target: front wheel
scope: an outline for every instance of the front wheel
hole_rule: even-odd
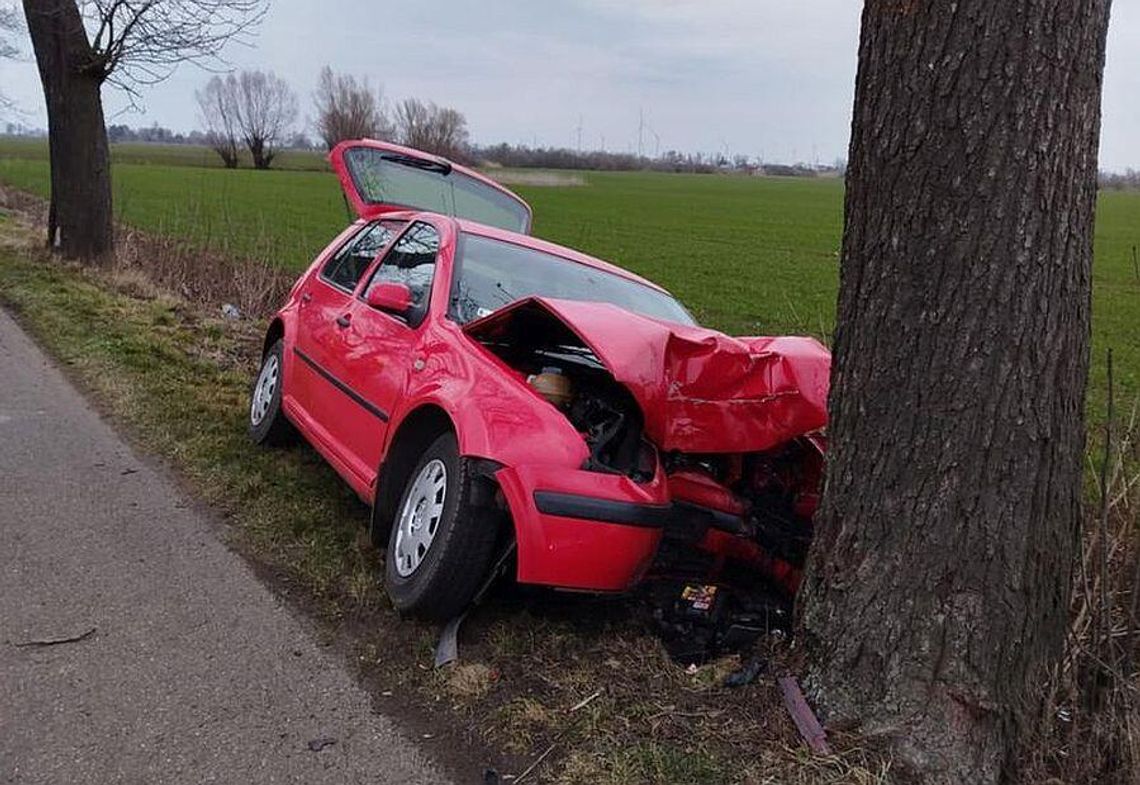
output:
[[[471,480],[468,462],[459,455],[455,437],[449,433],[440,436],[427,448],[407,478],[390,534],[386,557],[386,586],[394,606],[400,613],[429,620],[444,621],[460,613],[472,600],[488,570],[497,533],[496,518],[486,510],[471,503]]]
[[[248,435],[256,444],[275,445],[283,445],[295,441],[296,433],[291,423],[286,419],[281,405],[283,393],[283,341],[279,338],[265,354],[258,374],[251,389],[248,422]]]

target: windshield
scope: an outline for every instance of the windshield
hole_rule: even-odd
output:
[[[400,206],[450,215],[525,234],[529,229],[530,214],[525,204],[504,191],[467,175],[446,165],[369,147],[357,146],[345,151],[344,158],[356,189],[367,204]]]
[[[452,290],[451,315],[462,324],[480,318],[512,302],[532,296],[538,296],[571,300],[610,303],[639,314],[674,323],[694,325],[695,321],[678,301],[666,293],[621,276],[545,252],[464,232],[456,254],[457,264]]]

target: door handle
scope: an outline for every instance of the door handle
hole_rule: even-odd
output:
[[[302,304],[309,303],[312,299],[312,292],[304,292],[300,298]]]
[[[336,318],[335,323],[341,328],[346,328],[350,326],[351,320],[351,314],[345,314]]]

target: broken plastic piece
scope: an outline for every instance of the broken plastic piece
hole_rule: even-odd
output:
[[[780,677],[779,682],[785,705],[795,724],[801,736],[813,752],[823,755],[830,755],[831,751],[826,739],[825,732],[803,695],[797,681],[794,677]]]
[[[434,664],[435,668],[439,668],[458,660],[458,631],[470,610],[481,602],[493,583],[503,572],[506,564],[515,551],[516,547],[516,541],[512,538],[499,555],[484,581],[476,593],[471,603],[464,612],[450,620],[443,628],[436,650]]]
[[[458,634],[459,628],[466,617],[467,611],[449,621],[442,630],[435,654],[434,667],[439,668],[456,661],[458,657]]]

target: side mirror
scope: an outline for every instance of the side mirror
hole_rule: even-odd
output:
[[[412,305],[412,298],[411,291],[407,285],[399,282],[379,282],[370,288],[366,296],[366,301],[369,306],[383,311],[401,315],[405,315]]]

